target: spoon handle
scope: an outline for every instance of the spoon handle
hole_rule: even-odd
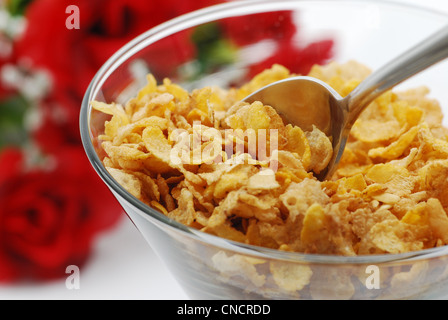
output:
[[[428,38],[418,44],[405,53],[396,58],[377,71],[373,73],[368,77],[346,97],[349,119],[349,124],[353,124],[359,115],[371,101],[386,91],[405,80],[447,57],[448,57],[448,25]]]

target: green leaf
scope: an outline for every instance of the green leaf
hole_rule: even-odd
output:
[[[218,23],[209,23],[197,27],[194,31],[192,36],[192,40],[196,47],[198,52],[197,57],[200,66],[199,71],[200,73],[209,71],[209,70],[218,68],[235,62],[238,48],[229,40],[225,38],[220,26]]]
[[[226,39],[221,39],[214,42],[208,49],[204,51],[204,55],[202,57],[206,63],[211,66],[217,66],[230,64],[234,62],[236,58],[236,53],[237,49],[231,42]]]
[[[29,107],[26,99],[18,95],[9,98],[0,102],[0,148],[11,145],[18,146],[24,145],[28,139],[28,133],[25,127],[24,118]]]
[[[11,15],[15,16],[24,14],[26,7],[34,0],[10,0],[6,2],[6,7],[8,11],[9,11]]]

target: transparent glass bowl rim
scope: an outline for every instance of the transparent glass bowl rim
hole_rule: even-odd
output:
[[[159,222],[163,225],[205,244],[227,250],[262,258],[286,261],[296,263],[345,264],[374,264],[392,262],[401,262],[440,257],[448,254],[448,246],[444,246],[406,253],[350,256],[289,252],[241,243],[208,234],[182,224],[171,219],[140,201],[125,190],[107,171],[99,158],[91,141],[90,130],[90,117],[91,107],[90,102],[96,97],[105,81],[122,63],[147,46],[165,37],[190,27],[227,17],[248,10],[252,13],[304,8],[308,6],[345,5],[354,5],[367,4],[398,9],[409,9],[417,11],[421,14],[425,13],[440,18],[448,19],[448,15],[433,10],[412,5],[383,0],[343,0],[339,1],[327,0],[245,0],[220,4],[185,14],[161,24],[151,29],[130,41],[120,49],[101,67],[92,80],[83,99],[80,114],[80,130],[82,143],[90,163],[101,178],[112,190],[145,216],[149,223]]]

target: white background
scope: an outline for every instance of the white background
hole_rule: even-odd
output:
[[[80,287],[77,291],[67,289],[65,279],[42,284],[24,284],[8,286],[0,286],[0,300],[13,300],[24,299],[28,300],[39,299],[47,300],[62,299],[109,299],[168,300],[189,299],[173,277],[166,269],[164,264],[154,253],[126,216],[122,220],[117,228],[103,235],[96,244],[94,253],[88,264],[80,270]],[[448,13],[448,0],[394,0],[396,1],[431,8]]]

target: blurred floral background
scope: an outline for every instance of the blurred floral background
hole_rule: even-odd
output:
[[[0,283],[16,283],[24,280],[43,281],[67,276],[65,270],[68,265],[81,266],[89,260],[94,241],[101,232],[114,228],[124,214],[120,206],[93,170],[84,152],[79,135],[79,111],[84,92],[98,69],[117,50],[134,37],[154,26],[179,15],[225,1],[213,0],[0,0]],[[306,73],[314,63],[322,63],[330,59],[333,42],[329,39],[302,46],[295,40],[300,32],[291,22],[294,17],[287,13],[281,12],[246,21],[236,18],[226,25],[209,25],[204,29],[179,37],[176,50],[161,46],[160,55],[152,57],[152,71],[168,74],[167,70],[192,60],[196,61],[193,76],[200,76],[201,71],[230,63],[237,58],[238,48],[260,40],[255,34],[251,39],[240,38],[239,31],[246,23],[252,23],[263,29],[263,37],[281,37],[279,44],[264,60],[252,65],[248,77],[275,63],[283,64],[295,73]],[[68,28],[67,22],[75,11],[66,10],[74,5],[79,9],[79,22],[79,28]],[[204,41],[214,41],[213,50],[204,51],[200,48]]]

